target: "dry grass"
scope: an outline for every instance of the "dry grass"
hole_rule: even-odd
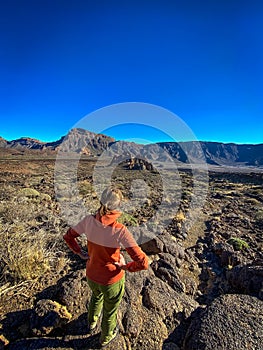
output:
[[[44,275],[52,272],[59,273],[64,266],[66,260],[62,253],[55,239],[52,244],[51,241],[52,237],[45,230],[40,229],[34,233],[29,233],[27,228],[22,224],[14,224],[10,225],[6,224],[1,224],[1,237],[0,248],[1,262],[0,266],[1,276],[0,280],[2,283],[11,282],[17,284],[23,281],[36,280]]]
[[[43,201],[43,196],[30,196],[36,193],[31,189],[16,192],[10,189],[5,192],[5,198],[3,192],[0,203],[0,254],[1,258],[0,263],[0,295],[13,292],[29,286],[43,277],[48,279],[48,276],[58,276],[69,262],[62,238],[61,221],[53,210],[53,204],[49,201]]]
[[[1,242],[0,249],[3,265],[3,269],[2,274],[5,280],[9,280],[10,278],[16,283],[23,281],[36,279],[51,269],[49,261],[53,253],[45,248],[45,242],[43,234],[38,237],[31,237],[24,229],[23,225],[12,225],[10,228],[6,226],[1,235]]]
[[[175,219],[176,221],[181,223],[185,221],[186,219],[185,215],[182,210],[179,210],[176,214]]]
[[[89,195],[94,191],[93,188],[92,184],[88,181],[86,180],[82,180],[84,181],[81,181],[78,185],[80,195],[83,196]]]

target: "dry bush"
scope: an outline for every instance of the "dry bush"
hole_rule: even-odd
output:
[[[175,219],[177,222],[184,222],[186,220],[185,213],[184,215],[183,211],[179,210],[176,214]]]
[[[30,198],[39,197],[40,195],[40,193],[36,190],[32,188],[29,188],[25,187],[27,188],[22,188],[18,193],[19,196],[22,196]]]
[[[63,224],[59,218],[53,213],[51,209],[45,207],[38,201],[24,197],[14,197],[9,201],[2,201],[0,205],[0,254],[1,258],[0,263],[0,294],[3,294],[3,287],[7,285],[13,288],[27,282],[34,281],[38,281],[42,276],[46,278],[53,277],[60,277],[60,272],[65,270],[65,266],[69,264],[66,252],[66,247],[62,239],[63,231]]]
[[[13,198],[8,201],[7,201],[0,203],[0,215],[2,222],[7,223],[21,222],[25,222],[32,219],[36,214],[38,210],[36,203],[29,201],[26,197],[16,198],[18,197],[13,197]]]
[[[57,258],[57,254],[56,250],[47,248],[46,233],[39,231],[37,235],[30,235],[23,225],[24,224],[14,224],[12,225],[2,225],[0,246],[1,262],[1,270],[2,279],[16,283],[27,280],[35,280],[51,270],[52,261]]]
[[[0,189],[0,203],[7,202],[8,202],[13,199],[16,195],[17,191],[14,187],[8,184],[1,184]]]
[[[245,203],[250,206],[257,206],[261,203],[255,198],[249,198],[247,199],[246,199]]]
[[[91,194],[93,192],[93,188],[92,184],[88,181],[86,180],[84,180],[78,184],[79,192],[79,193],[81,196],[85,196]]]

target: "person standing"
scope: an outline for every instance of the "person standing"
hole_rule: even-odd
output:
[[[75,226],[69,229],[63,237],[66,243],[71,250],[82,258],[87,260],[86,267],[86,273],[88,284],[92,291],[92,294],[88,309],[88,314],[89,332],[95,329],[102,311],[102,316],[100,342],[102,348],[107,345],[118,335],[117,316],[117,312],[125,290],[125,271],[134,272],[148,269],[148,259],[146,255],[137,244],[128,229],[122,224],[117,222],[118,217],[122,214],[119,210],[120,204],[123,198],[121,191],[115,188],[108,188],[103,191],[99,208],[95,216],[89,214]],[[84,233],[86,236],[88,253],[84,252],[79,245],[76,238]],[[125,248],[132,260],[131,262],[126,263],[121,253],[121,245]]]

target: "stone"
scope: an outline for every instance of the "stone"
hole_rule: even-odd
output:
[[[141,245],[142,250],[147,254],[157,254],[162,252],[164,247],[164,245],[162,241],[157,237],[154,237],[154,238],[142,244]]]
[[[59,289],[58,298],[59,302],[67,307],[68,311],[75,317],[87,311],[87,305],[89,301],[91,295],[91,291],[88,286],[85,273],[85,269],[81,269],[83,270],[78,270],[67,276],[67,278],[62,281],[58,288]]]
[[[263,340],[263,302],[257,298],[248,295],[226,294],[215,299],[212,303],[203,310],[198,310],[192,317],[192,321],[188,330],[184,341],[183,350],[212,350],[217,349],[240,350],[251,349],[256,350],[262,348]]]
[[[151,265],[151,266],[156,276],[158,277],[162,280],[168,283],[172,288],[178,292],[183,292],[185,291],[185,287],[183,283],[180,278],[179,274],[177,273],[176,260],[172,261],[171,256],[170,254],[162,254],[163,258],[158,259],[160,260],[154,261]],[[168,260],[169,261],[165,260],[166,256],[167,255]]]
[[[228,282],[235,292],[248,294],[256,296],[263,301],[263,266],[238,265],[232,269],[226,272],[226,277]]]
[[[71,320],[72,316],[68,311],[66,307],[58,303],[58,302],[46,299],[38,301],[31,316],[30,320],[30,324],[32,331],[34,335],[39,336],[47,335],[55,329],[64,325],[70,320]]]

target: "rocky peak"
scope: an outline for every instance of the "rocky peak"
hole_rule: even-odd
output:
[[[263,144],[244,144],[242,145],[231,143],[226,144],[217,142],[194,141],[184,142],[164,142],[146,145],[141,145],[133,143],[122,141],[117,142],[114,138],[103,134],[99,134],[80,128],[72,128],[67,135],[56,141],[52,142],[42,142],[32,138],[24,137],[10,141],[0,138],[0,147],[4,149],[33,150],[46,151],[44,150],[54,151],[61,150],[66,152],[71,151],[88,155],[100,155],[110,146],[115,145],[110,149],[110,154],[115,155],[123,155],[125,152],[131,156],[141,159],[162,161],[163,162],[174,160],[185,164],[193,162],[196,164],[205,162],[210,165],[223,166],[252,166],[259,167],[263,166]]]
[[[27,137],[24,137],[20,138],[12,141],[11,140],[9,144],[11,148],[18,148],[22,147],[30,149],[41,149],[44,147],[45,143],[40,141],[39,140]]]
[[[6,147],[6,146],[8,142],[8,141],[1,137],[0,138],[0,147]]]

